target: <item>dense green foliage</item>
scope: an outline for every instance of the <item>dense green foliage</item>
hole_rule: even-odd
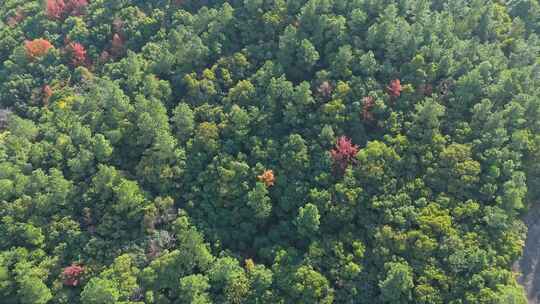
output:
[[[0,112],[0,117],[0,160],[0,302],[7,304],[80,303],[84,304],[133,303],[369,303],[494,304],[527,303],[511,269],[522,250],[525,228],[519,217],[540,195],[540,8],[539,0],[138,0],[2,0],[0,6],[0,106],[13,113]]]

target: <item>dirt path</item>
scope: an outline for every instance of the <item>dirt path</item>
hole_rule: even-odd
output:
[[[517,281],[524,286],[527,292],[527,296],[530,304],[540,304],[540,204],[536,204],[536,207],[530,210],[524,220],[528,228],[527,238],[522,258],[516,263],[519,270],[521,271],[522,275]]]

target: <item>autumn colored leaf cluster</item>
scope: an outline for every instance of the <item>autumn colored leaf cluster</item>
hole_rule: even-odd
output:
[[[68,16],[77,16],[82,14],[84,9],[88,4],[88,0],[66,0],[68,1],[60,0],[47,0],[46,5],[46,14],[49,19],[62,19]]]
[[[49,85],[45,85],[42,90],[43,96],[43,104],[46,105],[48,104],[49,100],[53,93],[53,92],[50,86]]]
[[[35,59],[44,56],[50,49],[54,47],[49,41],[45,39],[39,38],[40,39],[35,39],[30,41],[26,41],[25,44],[25,48],[27,56],[31,59]]]
[[[267,187],[273,186],[275,181],[275,178],[273,170],[265,170],[262,174],[257,177],[259,181],[264,182]]]
[[[80,278],[84,272],[84,268],[82,266],[76,265],[72,265],[65,268],[64,269],[62,273],[63,283],[64,285],[73,287],[78,286],[80,282]]]
[[[115,33],[112,38],[111,45],[111,52],[113,56],[118,56],[122,54],[124,50],[124,40],[119,34]]]
[[[401,83],[399,79],[395,79],[391,81],[389,86],[387,88],[390,95],[391,96],[395,98],[400,96],[403,88],[402,89]]]
[[[363,120],[367,121],[371,121],[374,119],[373,115],[372,110],[375,104],[374,99],[372,96],[367,96],[362,99],[362,116]]]
[[[20,23],[25,17],[24,13],[21,9],[17,9],[15,15],[12,16],[8,18],[6,23],[10,26],[12,27]]]
[[[352,140],[345,136],[341,136],[337,141],[335,147],[331,151],[331,156],[334,162],[335,167],[341,171],[345,170],[348,165],[356,163],[355,162],[356,155],[360,148],[356,145],[352,144]]]
[[[331,94],[333,89],[331,84],[327,81],[324,81],[317,89],[318,92],[324,97],[329,97]]]
[[[67,47],[68,50],[71,55],[71,64],[74,66],[80,66],[85,64],[87,59],[86,55],[86,51],[85,47],[81,44],[77,42],[70,42]]]
[[[420,85],[419,85],[417,90],[419,94],[427,96],[431,96],[433,93],[433,86],[430,84],[422,84]]]
[[[177,0],[0,0],[0,304],[229,303],[383,304],[396,303],[527,303],[527,295],[517,283],[513,264],[528,245],[520,218],[540,200],[540,71],[538,62],[540,7],[538,1],[302,0],[279,1]],[[520,269],[525,279],[540,271]]]

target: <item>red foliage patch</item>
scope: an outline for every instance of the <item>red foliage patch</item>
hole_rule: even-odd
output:
[[[356,155],[360,148],[356,145],[352,144],[351,140],[345,136],[341,136],[337,141],[335,148],[331,150],[331,156],[334,162],[335,167],[341,171],[345,170],[349,164],[354,164],[356,160]]]
[[[60,19],[62,16],[65,10],[66,5],[65,4],[63,0],[47,0],[46,7],[46,14],[49,19]]]
[[[74,287],[79,285],[81,276],[85,269],[81,266],[76,265],[72,265],[67,267],[63,269],[62,276],[64,285]]]
[[[34,59],[45,55],[53,46],[49,41],[39,38],[41,39],[37,39],[30,41],[26,41],[25,43],[25,47],[27,55],[30,59]]]
[[[72,42],[68,44],[68,49],[71,55],[71,64],[74,66],[80,66],[85,64],[86,60],[87,60],[85,47],[81,44],[77,42]]]
[[[85,8],[88,4],[88,0],[66,0],[68,1],[60,0],[47,0],[46,5],[46,14],[49,19],[63,19],[69,16],[77,16],[82,14]]]
[[[389,94],[393,97],[399,97],[401,93],[402,89],[402,87],[399,79],[395,79],[391,81],[389,86],[387,87]]]

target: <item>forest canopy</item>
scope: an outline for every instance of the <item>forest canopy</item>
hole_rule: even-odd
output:
[[[536,0],[2,0],[0,6],[0,302],[7,304],[278,303],[324,303],[525,304],[528,300],[511,267],[522,253],[526,230],[521,217],[540,197],[540,2]]]

